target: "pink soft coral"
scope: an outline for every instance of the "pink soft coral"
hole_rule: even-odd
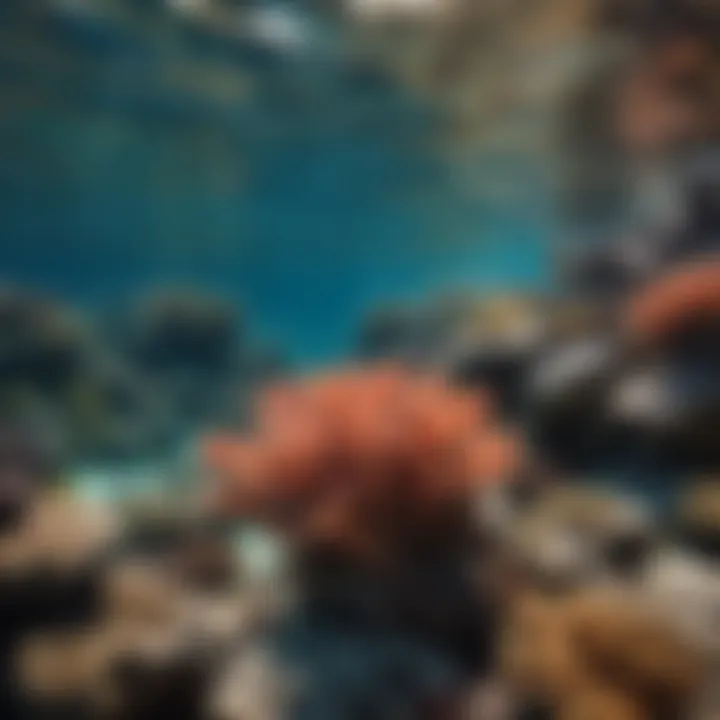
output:
[[[631,302],[627,315],[628,329],[634,338],[650,343],[661,343],[672,338],[675,333],[699,321],[720,318],[720,260],[706,260],[705,262],[688,264],[656,280],[643,289]]]
[[[270,388],[257,403],[257,431],[247,436],[212,437],[205,443],[204,459],[220,480],[218,498],[225,510],[267,522],[304,544],[327,543],[353,555],[388,557],[457,529],[466,515],[474,489],[507,479],[519,465],[520,448],[514,437],[497,426],[488,398],[449,388],[442,379],[392,368],[351,369]]]

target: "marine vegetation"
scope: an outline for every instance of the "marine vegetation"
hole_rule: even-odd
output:
[[[226,511],[265,522],[306,548],[329,545],[346,557],[375,563],[399,559],[420,548],[437,547],[462,532],[469,520],[471,501],[481,490],[510,478],[520,467],[522,452],[514,435],[498,423],[488,394],[454,389],[440,378],[387,366],[359,369],[346,369],[268,388],[257,401],[255,429],[245,434],[211,436],[204,445],[206,463],[217,474],[216,499]]]

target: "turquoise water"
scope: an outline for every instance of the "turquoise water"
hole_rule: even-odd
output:
[[[381,75],[343,64],[283,62],[261,55],[228,53],[219,43],[177,35],[172,56],[149,33],[136,37],[107,24],[63,18],[40,30],[45,56],[26,52],[0,58],[0,86],[5,100],[0,120],[0,280],[33,287],[98,312],[116,308],[148,288],[170,284],[190,285],[229,297],[243,306],[248,323],[300,364],[331,361],[351,351],[358,325],[368,310],[389,301],[498,286],[537,287],[550,281],[548,246],[553,233],[542,171],[514,158],[497,157],[488,173],[513,178],[526,194],[505,205],[474,196],[454,165],[436,151],[442,118]],[[182,61],[186,67],[204,70],[209,85],[222,69],[231,81],[246,78],[253,92],[230,91],[217,100],[169,83],[167,69]]]

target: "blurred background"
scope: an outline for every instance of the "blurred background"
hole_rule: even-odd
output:
[[[718,680],[720,569],[720,4],[715,0],[0,0],[0,717],[34,720],[352,720],[528,720],[717,720],[719,683],[698,680],[706,668]],[[217,483],[232,521],[206,504]],[[652,626],[646,611],[658,607],[664,622]],[[273,602],[260,594],[271,576]]]
[[[7,279],[100,310],[116,308],[138,293],[161,285],[186,285],[242,303],[251,324],[283,346],[288,356],[303,364],[338,358],[351,349],[352,333],[369,306],[391,299],[489,283],[537,285],[548,282],[547,244],[551,170],[545,163],[548,104],[557,84],[577,65],[582,24],[572,3],[489,3],[476,23],[501,29],[491,44],[473,36],[457,47],[458,18],[432,18],[451,11],[440,2],[387,8],[328,2],[99,2],[6,3],[3,11],[2,268]],[[545,37],[521,37],[538,22]]]
[[[710,158],[717,133],[717,16],[712,2],[577,0],[49,0],[33,3],[7,0],[0,11],[0,270],[3,286],[2,385],[18,404],[35,404],[50,420],[72,403],[83,406],[88,426],[111,411],[131,417],[133,402],[170,414],[176,427],[156,432],[178,440],[197,417],[214,421],[230,411],[228,396],[286,368],[316,367],[356,355],[367,319],[400,306],[494,293],[558,293],[568,257],[581,248],[640,233],[667,232],[688,223],[687,174],[698,158]],[[70,380],[73,362],[90,364],[101,388]],[[64,354],[65,378],[39,376],[62,373],[47,356],[43,342]],[[106,438],[128,455],[142,451],[127,438]],[[184,410],[170,409],[164,394],[187,394]],[[152,435],[116,426],[112,433]],[[117,426],[135,421],[104,417]]]

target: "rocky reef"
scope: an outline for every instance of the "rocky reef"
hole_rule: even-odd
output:
[[[207,424],[241,421],[244,398],[249,398],[253,389],[282,372],[282,360],[266,347],[251,344],[231,305],[213,297],[189,290],[156,291],[150,298],[139,298],[134,307],[107,318],[82,313],[32,293],[6,288],[0,298],[0,331],[2,335],[0,391],[5,417],[33,417],[35,422],[62,435],[62,445],[78,460],[156,457],[171,452]],[[112,331],[104,330],[108,319]]]

